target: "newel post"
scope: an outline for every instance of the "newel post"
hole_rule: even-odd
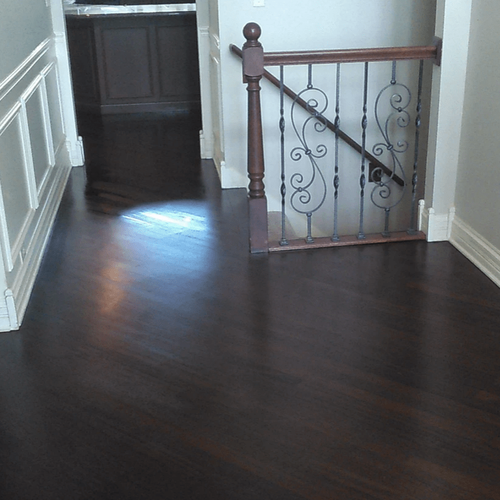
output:
[[[247,41],[243,46],[243,67],[244,83],[247,83],[248,99],[248,153],[247,162],[248,176],[250,180],[248,200],[249,212],[250,252],[255,253],[268,252],[268,233],[267,202],[263,180],[264,176],[264,165],[263,142],[260,96],[260,81],[264,72],[263,55],[263,49],[258,39],[261,33],[259,25],[255,23],[248,23],[244,28],[243,33]]]

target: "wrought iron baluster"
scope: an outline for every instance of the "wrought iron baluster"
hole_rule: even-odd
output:
[[[295,163],[307,158],[308,169],[295,172],[290,177],[290,185],[293,191],[290,198],[290,204],[295,211],[306,216],[307,224],[307,235],[305,239],[306,243],[315,243],[312,234],[312,221],[313,215],[324,204],[327,194],[327,184],[323,173],[317,161],[325,157],[328,151],[326,145],[322,144],[312,145],[313,140],[310,136],[311,132],[321,133],[327,130],[327,121],[323,114],[328,107],[328,98],[325,92],[313,85],[313,68],[309,63],[306,88],[299,93],[295,98],[291,108],[291,121],[293,129],[299,141],[300,145],[294,148],[289,154]],[[307,109],[308,115],[305,119],[297,108],[298,103],[304,101]]]
[[[385,207],[384,210],[384,229],[382,233],[383,237],[388,237],[390,236],[389,227],[389,222],[391,207]],[[392,74],[391,85],[396,85],[397,81],[396,76],[396,71],[397,65],[396,61],[393,61],[392,66]],[[392,146],[393,145],[389,145],[390,149],[390,151],[393,151]],[[388,137],[388,132],[386,133],[387,137]],[[386,129],[387,131],[387,127],[386,125]]]
[[[389,237],[390,216],[391,210],[403,200],[406,190],[406,177],[399,155],[405,154],[409,147],[409,142],[405,139],[396,140],[393,136],[394,132],[391,128],[392,123],[398,128],[405,128],[409,125],[411,120],[407,109],[411,102],[412,96],[409,87],[397,81],[397,61],[393,61],[391,81],[379,92],[375,102],[375,119],[380,132],[384,140],[374,145],[373,154],[379,157],[385,150],[389,153],[392,164],[392,174],[388,176],[383,176],[381,170],[376,168],[373,172],[379,177],[371,193],[371,199],[373,204],[384,211],[384,228],[381,234],[385,237]],[[380,106],[382,97],[389,95],[389,104],[392,110],[382,123]],[[396,183],[394,179],[397,171],[404,181],[402,188],[395,200],[391,196]]]
[[[314,243],[314,240],[312,236],[312,212],[308,212],[307,214],[306,212],[307,222],[307,231],[306,242],[309,243]],[[312,81],[312,64],[308,64],[308,80],[307,89],[311,89],[313,88]],[[310,155],[311,151],[307,149],[305,154]],[[305,139],[305,135],[304,133],[304,137]]]
[[[284,106],[284,67],[282,64],[280,67],[280,118],[279,122],[281,150],[280,154],[281,156],[281,185],[280,189],[281,195],[281,218],[282,216],[281,224],[282,236],[279,245],[284,246],[288,245],[288,241],[286,235],[286,209],[285,204],[286,200],[285,167],[285,129]]]
[[[339,138],[338,134],[335,134],[335,153],[334,176],[333,184],[334,186],[334,229],[332,238],[332,241],[339,241],[340,239],[338,229],[338,201],[340,180],[339,173]],[[340,126],[340,78],[341,66],[339,62],[337,65],[336,78],[336,95],[335,120],[334,122],[335,130],[339,130]]]
[[[414,160],[412,180],[412,195],[410,219],[410,226],[408,230],[408,234],[417,234],[417,220],[416,197],[418,178],[419,143],[421,122],[422,100],[423,75],[424,67],[424,62],[422,59],[419,66],[418,89],[415,124],[416,128],[415,133],[415,143]]]
[[[367,118],[367,106],[368,84],[368,61],[364,65],[364,79],[363,102],[363,115],[361,124],[362,126],[362,153],[360,183],[360,211],[358,239],[365,239],[364,228],[364,200],[366,180],[365,170],[366,156],[365,154],[366,150],[366,140]]]

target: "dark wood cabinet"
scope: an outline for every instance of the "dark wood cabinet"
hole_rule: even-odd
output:
[[[199,108],[200,100],[196,21],[196,12],[139,14],[91,16],[67,16],[68,39],[76,104],[78,110],[106,113],[140,112]]]

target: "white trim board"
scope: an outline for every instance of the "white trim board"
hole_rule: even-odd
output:
[[[33,287],[51,234],[54,221],[71,171],[71,167],[67,166],[57,167],[53,170],[53,179],[50,183],[50,188],[38,218],[35,223],[33,236],[27,249],[23,265],[14,282],[12,288],[15,300],[17,319],[20,325],[24,316]]]
[[[48,38],[40,43],[30,55],[12,72],[2,81],[0,83],[0,100],[4,98],[28,73],[35,65],[49,50],[53,45],[53,38]]]
[[[455,216],[455,207],[451,207],[448,213],[440,214],[436,213],[433,207],[427,209],[422,199],[419,203],[419,230],[423,231],[426,234],[428,242],[449,241],[453,223]]]
[[[485,274],[489,278],[500,288],[500,250],[494,246],[477,232],[470,226],[459,218],[455,216],[452,226],[450,242],[456,248]]]

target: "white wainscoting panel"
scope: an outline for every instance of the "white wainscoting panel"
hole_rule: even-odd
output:
[[[59,73],[58,68],[52,61],[43,71],[45,79],[47,101],[50,105],[49,113],[50,119],[51,134],[53,143],[52,148],[56,156],[59,151],[65,144],[66,138],[64,126],[64,120],[61,103],[61,95],[59,83]]]
[[[0,126],[0,149],[2,153],[2,163],[0,171],[0,211],[1,235],[7,235],[6,240],[2,239],[2,249],[6,265],[9,272],[13,269],[20,247],[22,239],[31,220],[34,210],[31,200],[28,173],[33,164],[27,164],[30,159],[26,154],[27,142],[23,113],[24,109],[23,105],[19,104],[9,111],[6,118]]]
[[[4,288],[0,292],[0,331],[17,330],[22,320],[69,174],[73,158],[81,144],[70,144],[65,132],[65,115],[62,108],[61,83],[58,72],[58,62],[55,56],[55,41],[53,37],[39,45],[0,85],[0,244],[3,263],[0,280]]]

